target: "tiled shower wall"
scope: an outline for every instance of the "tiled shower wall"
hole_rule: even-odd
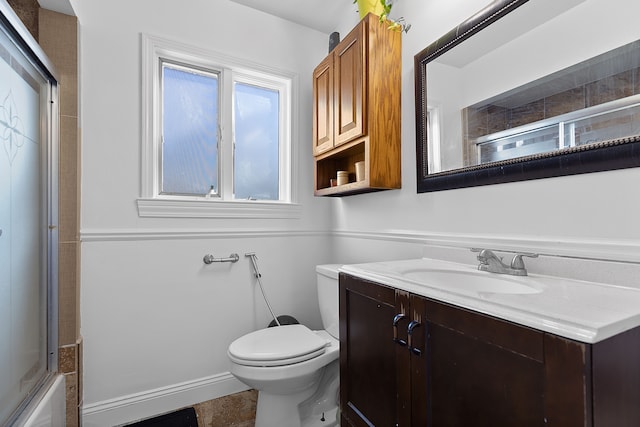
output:
[[[466,108],[465,113],[468,139],[473,139],[485,135],[519,126],[559,115],[584,108],[586,108],[640,93],[640,67],[605,78],[513,108],[508,108],[492,105],[488,105],[478,109]]]

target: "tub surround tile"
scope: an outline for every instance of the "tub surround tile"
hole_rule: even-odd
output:
[[[40,25],[39,34],[40,44],[54,62],[60,81],[60,114],[63,116],[78,117],[78,56],[77,21],[76,17],[44,9],[39,9],[39,17],[41,21],[46,21],[47,25]]]
[[[83,340],[81,336],[77,342],[77,359],[78,361],[77,365],[78,383],[78,408],[81,408],[83,401]]]
[[[78,300],[77,296],[78,292],[78,266],[79,246],[79,242],[59,243],[59,280],[58,284],[59,312],[58,324],[59,330],[59,334],[58,341],[60,346],[75,345],[77,341],[78,333]]]
[[[588,107],[598,105],[607,102],[633,95],[633,71],[630,70],[608,77],[602,79],[586,85],[586,104]]]
[[[545,115],[544,99],[534,101],[524,105],[510,109],[509,113],[510,113],[509,121],[510,127],[516,127],[544,119]]]
[[[509,110],[506,108],[493,105],[489,105],[487,108],[487,128],[489,133],[497,132],[506,129],[508,126],[508,116]]]
[[[476,138],[479,136],[484,135],[488,133],[487,126],[487,112],[486,108],[479,109],[471,108],[464,108],[463,111],[463,119],[466,126],[466,137],[470,139]]]
[[[59,372],[64,374],[73,373],[77,372],[77,347],[76,344],[64,346],[59,348],[58,367]]]
[[[58,371],[65,376],[66,394],[66,427],[74,427],[80,424],[79,418],[82,392],[81,387],[81,374],[82,341],[80,338],[75,344],[59,347],[58,364]]]
[[[33,37],[38,40],[39,29],[38,14],[39,6],[37,0],[8,0],[8,3],[21,20]]]
[[[552,117],[585,108],[585,91],[584,87],[579,87],[562,92],[545,98],[545,117]]]
[[[77,164],[80,153],[78,134],[78,118],[67,116],[60,116],[60,145],[59,194],[59,201],[60,205],[59,214],[59,242],[71,242],[79,240],[79,205],[80,190],[79,177],[79,168]]]
[[[65,374],[66,394],[66,422],[65,427],[76,427],[79,425],[78,408],[78,390],[77,388],[78,376],[75,372],[70,374]]]

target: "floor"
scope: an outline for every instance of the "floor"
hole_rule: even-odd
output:
[[[255,418],[257,398],[258,393],[254,390],[250,390],[194,405],[198,418],[198,427],[255,427]]]
[[[253,390],[243,392],[200,403],[192,406],[196,413],[197,427],[255,427],[255,416],[258,392]],[[162,427],[171,426],[176,424],[194,426],[192,415],[188,416],[186,420],[184,416],[178,416],[178,412],[187,413],[187,408],[149,419],[140,421],[129,425],[131,427]]]

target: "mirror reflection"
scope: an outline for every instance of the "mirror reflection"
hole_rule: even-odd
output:
[[[624,9],[625,2],[618,0],[523,0],[514,9],[461,42],[451,32],[416,56],[416,83],[424,99],[417,100],[418,148],[419,160],[419,191],[431,191],[427,178],[445,174],[467,173],[465,180],[448,188],[525,179],[530,179],[520,166],[515,175],[486,182],[479,180],[478,169],[486,174],[510,174],[505,165],[562,156],[586,150],[596,150],[618,140],[640,135],[640,33],[615,22],[605,22],[602,17]],[[497,1],[456,28],[458,38],[465,27],[484,20],[504,5],[505,1]],[[543,177],[562,175],[563,171],[550,171]],[[535,167],[553,168],[552,164],[544,161]],[[621,4],[619,10],[612,2]]]

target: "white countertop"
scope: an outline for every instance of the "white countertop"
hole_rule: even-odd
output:
[[[339,270],[352,275],[454,305],[586,343],[595,343],[640,325],[640,289],[533,274],[519,277],[478,271],[476,266],[426,258],[408,260],[345,265]],[[491,279],[501,281],[497,292],[470,290],[464,287],[465,282],[489,283]],[[508,289],[512,284],[515,289],[530,287],[533,293],[510,293]],[[453,279],[443,285],[443,279],[434,279],[443,275]],[[431,270],[434,278],[430,283],[429,274]]]

